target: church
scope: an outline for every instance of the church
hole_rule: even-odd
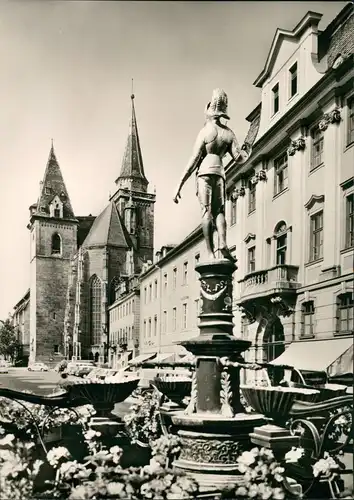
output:
[[[65,357],[69,359],[91,359],[102,363],[106,361],[109,332],[108,308],[115,300],[118,287],[139,275],[145,263],[153,260],[154,218],[154,206],[156,195],[148,192],[149,181],[145,175],[134,104],[134,94],[131,98],[131,118],[128,137],[119,176],[115,181],[115,193],[110,196],[108,204],[98,216],[79,216],[74,213],[58,160],[52,144],[43,180],[40,184],[40,193],[37,203],[30,206],[30,221],[27,227],[30,231],[30,288],[26,295],[26,302],[21,300],[19,304],[26,304],[29,330],[22,335],[30,362],[41,361],[51,364]]]

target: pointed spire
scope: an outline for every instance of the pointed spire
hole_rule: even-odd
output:
[[[37,205],[37,213],[47,215],[50,213],[49,206],[55,197],[59,197],[60,200],[63,206],[63,218],[74,218],[74,214],[63,178],[59,164],[54,151],[53,139],[51,139],[51,146],[43,180],[40,184],[40,194]]]
[[[148,184],[148,181],[145,176],[144,169],[137,124],[134,102],[135,96],[133,92],[133,81],[132,84],[132,91],[131,98],[132,112],[129,130],[129,134],[123,158],[121,170],[120,174],[116,182],[118,184],[120,179],[131,179],[134,183],[134,179],[140,182],[138,183],[146,188]]]

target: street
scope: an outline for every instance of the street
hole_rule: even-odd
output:
[[[57,389],[59,390],[58,384],[63,380],[58,373],[53,371],[43,372],[36,372],[30,371],[26,368],[9,368],[9,374],[0,374],[0,388],[6,388],[21,391],[30,391],[35,394],[42,395],[50,395]],[[114,413],[124,416],[128,412],[130,407],[133,402],[132,398],[127,398],[127,400],[119,404],[115,405]]]
[[[39,395],[50,395],[55,389],[62,379],[58,373],[53,371],[45,372],[34,372],[30,371],[26,368],[15,368],[11,367],[8,374],[0,374],[0,387],[22,391],[24,390],[32,392]]]

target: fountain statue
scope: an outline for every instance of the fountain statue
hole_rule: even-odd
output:
[[[251,446],[249,435],[256,425],[264,423],[263,416],[258,414],[247,414],[240,400],[240,368],[246,366],[241,354],[250,347],[251,342],[233,336],[232,287],[232,276],[236,268],[235,260],[228,249],[226,238],[225,203],[225,174],[222,159],[228,152],[237,163],[246,162],[251,153],[251,146],[246,144],[240,148],[233,132],[221,122],[221,118],[227,118],[227,95],[223,90],[215,89],[212,98],[206,109],[206,123],[198,136],[193,154],[186,168],[173,200],[178,203],[182,186],[192,173],[196,170],[198,195],[202,210],[202,226],[207,249],[207,260],[198,264],[195,269],[200,275],[200,294],[199,337],[179,343],[195,356],[195,363],[192,367],[191,398],[186,409],[174,413],[171,417],[174,427],[181,439],[182,449],[180,457],[174,464],[176,468],[195,476],[202,488],[221,487],[239,479],[237,458],[243,450]],[[221,259],[215,256],[213,241],[213,229],[215,225],[218,234]]]
[[[225,170],[223,164],[223,158],[228,152],[237,164],[242,164],[249,158],[252,148],[247,142],[240,148],[234,132],[221,122],[221,118],[230,119],[227,113],[228,99],[226,93],[220,89],[214,89],[211,100],[205,108],[206,121],[204,126],[197,137],[192,155],[184,171],[174,196],[174,200],[177,204],[181,196],[181,189],[190,176],[195,172],[197,177],[197,192],[202,212],[202,227],[209,259],[215,258],[213,238],[214,226],[218,235],[219,245],[218,249],[225,258],[235,261],[228,248],[226,238],[225,201]]]

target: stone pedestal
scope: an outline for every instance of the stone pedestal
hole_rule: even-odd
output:
[[[233,337],[232,290],[232,275],[236,268],[234,263],[224,259],[199,264],[196,268],[200,275],[201,289],[201,309],[199,326],[200,334],[197,338],[182,342],[180,344],[197,357],[192,377],[191,400],[186,409],[172,416],[172,421],[178,430],[182,445],[181,456],[174,463],[174,467],[193,475],[204,490],[219,489],[224,486],[241,481],[236,460],[243,450],[250,447],[249,435],[255,426],[264,423],[263,416],[254,414],[246,414],[240,401],[239,382],[239,368],[232,366],[225,366],[221,360],[225,357],[232,361],[244,362],[241,353],[248,349],[252,342]]]
[[[287,429],[271,423],[255,428],[253,433],[250,434],[251,442],[257,446],[267,448],[273,451],[276,460],[280,462],[284,461],[284,455],[294,447],[299,446],[299,437],[292,435]],[[301,497],[302,493],[302,486],[293,479],[287,477],[284,482],[284,486],[290,494],[296,497]]]

